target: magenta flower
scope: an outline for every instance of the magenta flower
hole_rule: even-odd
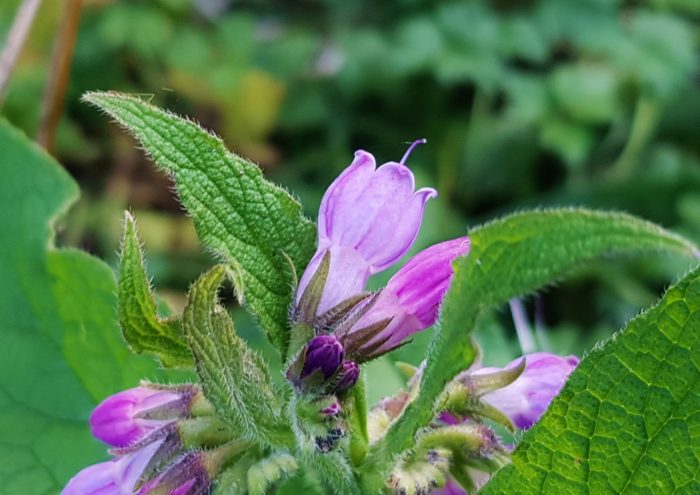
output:
[[[540,352],[526,355],[526,367],[522,374],[511,384],[486,394],[482,397],[483,401],[493,406],[509,416],[515,425],[520,428],[528,428],[538,421],[551,402],[558,394],[568,376],[579,363],[579,359],[572,355],[563,357],[552,354]],[[499,368],[481,368],[472,373],[478,375],[499,371]],[[518,365],[522,358],[518,358],[505,367],[510,368]]]
[[[115,447],[125,447],[142,439],[154,431],[160,429],[187,414],[192,399],[196,392],[195,387],[184,387],[180,390],[141,386],[120,392],[109,397],[99,404],[90,417],[90,423],[93,435],[106,443]]]
[[[362,292],[369,276],[383,270],[393,264],[407,252],[416,238],[422,219],[425,203],[437,194],[433,188],[425,188],[415,191],[414,175],[403,163],[389,162],[378,168],[372,155],[364,151],[357,151],[353,162],[331,185],[323,197],[318,218],[318,249],[302,276],[297,292],[298,303],[326,253],[330,253],[330,266],[328,279],[318,306],[318,314],[322,313],[343,301]]]
[[[399,346],[410,336],[433,325],[437,319],[439,308],[453,276],[452,262],[458,257],[468,253],[470,245],[468,237],[462,237],[434,245],[418,253],[390,279],[369,310],[348,330],[342,333],[341,340],[346,346],[346,352],[354,359],[365,361],[385,353]]]
[[[109,461],[90,466],[82,470],[73,477],[62,491],[62,495],[132,495],[136,492],[137,484],[152,463],[153,458],[165,439],[161,439],[131,453],[121,456]]]

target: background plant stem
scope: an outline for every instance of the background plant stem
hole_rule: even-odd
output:
[[[6,94],[14,67],[21,52],[34,20],[39,7],[41,4],[41,0],[24,0],[21,4],[11,28],[8,34],[4,49],[0,55],[0,108]]]

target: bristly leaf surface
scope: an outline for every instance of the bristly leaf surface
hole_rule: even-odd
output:
[[[513,463],[500,471],[480,494],[514,493],[602,494],[643,493],[700,493],[700,267],[696,269],[669,290],[657,305],[629,322],[626,328],[585,357],[547,413],[523,438],[513,457]]]
[[[176,184],[178,195],[194,220],[200,239],[229,263],[235,269],[238,295],[260,322],[270,339],[284,354],[289,341],[287,318],[293,287],[293,272],[302,273],[314,251],[316,234],[315,225],[303,216],[300,204],[286,191],[266,180],[259,167],[227,150],[222,141],[192,122],[155,107],[137,98],[117,93],[89,93],[83,98],[105,111],[134,135],[159,167],[171,174]]]
[[[228,270],[224,265],[218,265],[200,277],[190,290],[189,299],[183,315],[183,328],[195,358],[196,368],[206,396],[214,405],[219,416],[224,420],[240,435],[261,445],[288,446],[292,434],[283,419],[279,398],[274,394],[265,362],[249,348],[235,332],[232,321],[225,309],[218,305],[218,290]]]
[[[157,305],[152,293],[144,265],[144,261],[136,226],[135,220],[127,211],[125,215],[118,285],[118,317],[123,336],[131,349],[136,353],[148,352],[157,355],[165,367],[192,365],[192,354],[188,347],[183,334],[180,318],[172,317],[166,319],[160,318],[157,313]]]

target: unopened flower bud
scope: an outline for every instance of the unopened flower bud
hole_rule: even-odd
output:
[[[138,495],[201,495],[209,492],[212,482],[220,471],[223,465],[233,457],[240,454],[247,445],[245,442],[233,442],[215,449],[203,451],[191,451],[182,456],[156,477],[144,484],[138,491]]]
[[[141,386],[123,391],[109,397],[97,406],[90,417],[90,423],[93,435],[97,438],[114,447],[124,447],[137,442],[156,430],[160,429],[178,419],[189,415],[196,398],[202,394],[198,386],[186,385],[169,388],[146,385]]]
[[[345,361],[341,365],[337,375],[335,390],[336,393],[341,393],[350,389],[355,385],[359,377],[360,370],[358,364],[352,361]]]
[[[325,407],[320,411],[323,417],[334,417],[341,413],[341,407],[340,403],[336,400],[335,400]]]
[[[312,339],[309,343],[307,347],[304,359],[304,363],[301,374],[302,379],[318,371],[327,379],[334,375],[343,361],[344,353],[343,347],[335,336],[331,335],[320,335]]]

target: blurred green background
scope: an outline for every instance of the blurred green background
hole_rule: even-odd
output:
[[[408,161],[420,184],[436,186],[441,196],[430,203],[416,249],[464,233],[469,227],[506,213],[532,207],[569,205],[622,210],[650,219],[700,242],[700,7],[698,0],[507,0],[475,1],[366,0],[244,1],[213,0],[85,0],[81,6],[79,30],[53,154],[80,184],[83,198],[59,221],[58,244],[78,246],[115,265],[122,209],[131,208],[137,217],[153,278],[160,295],[176,310],[182,306],[188,285],[214,261],[199,245],[193,227],[173,196],[168,178],[158,173],[130,138],[78,98],[87,90],[115,90],[143,95],[155,103],[191,117],[222,136],[230,148],[259,164],[268,176],[298,194],[313,219],[325,188],[361,148],[374,153],[380,163],[399,159],[411,140],[425,136],[429,143],[417,149]],[[613,332],[642,307],[649,305],[687,264],[672,258],[650,257],[632,260],[605,260],[582,268],[576,278],[524,301],[538,348],[580,355]],[[6,118],[33,137],[38,133],[55,37],[68,2],[49,0],[42,4],[0,110]],[[508,307],[483,319],[478,332],[487,364],[503,365],[521,352]],[[393,355],[370,364],[370,399],[395,391],[404,381],[389,359],[420,363],[430,335],[426,332]],[[277,357],[243,312],[233,307],[239,330],[279,368]],[[5,39],[20,1],[0,2],[0,41]],[[384,274],[371,282],[376,288],[390,275]]]

